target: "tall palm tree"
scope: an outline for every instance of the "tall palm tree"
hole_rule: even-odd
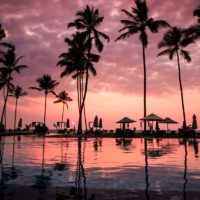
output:
[[[4,86],[6,87],[2,87],[5,89],[4,104],[1,117],[1,121],[0,124],[3,124],[3,118],[5,114],[6,106],[10,89],[12,78],[13,80],[12,76],[13,72],[15,72],[20,73],[22,69],[25,69],[29,67],[26,65],[17,64],[19,63],[19,61],[24,57],[22,56],[17,58],[14,49],[10,49],[6,52],[2,52],[2,56],[0,59],[0,63],[4,66],[0,67],[0,75],[1,73],[4,77],[6,82],[4,82]]]
[[[29,94],[25,91],[23,91],[23,89],[19,86],[17,84],[16,88],[15,85],[11,90],[9,96],[11,96],[15,98],[15,108],[14,123],[14,130],[16,129],[16,125],[17,113],[18,99],[21,97],[28,95]]]
[[[88,54],[90,54],[92,49],[93,44],[94,42],[95,46],[100,53],[103,50],[104,46],[101,40],[101,38],[105,39],[108,43],[109,41],[109,37],[104,33],[96,29],[102,24],[104,17],[99,14],[99,10],[92,7],[89,7],[88,5],[82,10],[77,12],[76,14],[77,18],[74,22],[70,22],[68,25],[68,27],[74,27],[78,30],[82,31],[81,33],[84,39],[84,42],[87,48]],[[88,88],[89,74],[89,69],[87,66],[85,70],[86,77],[85,86],[85,90],[83,93],[83,102],[84,112],[85,110],[85,101],[87,93]],[[85,115],[85,120],[86,130],[87,132],[87,128],[86,113]]]
[[[185,33],[186,32],[187,37],[191,37],[195,40],[199,39],[200,37],[200,6],[198,6],[193,12],[193,16],[198,18],[197,21],[197,23],[191,26],[187,29],[186,29]]]
[[[171,60],[176,56],[178,68],[178,75],[180,88],[181,96],[182,107],[183,117],[183,125],[184,131],[186,128],[186,118],[184,102],[183,90],[181,76],[180,57],[181,56],[188,62],[192,61],[191,60],[191,58],[189,52],[183,49],[193,42],[192,38],[185,37],[184,30],[181,29],[176,27],[173,27],[165,33],[163,37],[163,40],[158,44],[158,48],[165,48],[165,50],[161,51],[157,56],[168,55],[170,60]]]
[[[52,79],[52,77],[48,74],[44,74],[43,76],[37,79],[36,80],[37,84],[38,82],[38,87],[30,87],[30,89],[38,90],[39,91],[43,91],[45,96],[45,100],[44,117],[44,125],[46,125],[46,115],[47,99],[47,95],[50,93],[54,94],[55,95],[56,95],[54,91],[55,87],[60,83],[58,82],[57,81]]]
[[[63,105],[62,109],[61,124],[61,130],[62,128],[63,121],[64,115],[64,110],[65,106],[66,106],[68,110],[68,102],[73,100],[67,95],[69,94],[65,92],[67,91],[62,91],[57,95],[56,96],[57,100],[53,102],[56,103],[62,103]]]
[[[84,43],[84,38],[82,34],[81,33],[77,33],[72,36],[72,39],[66,38],[65,41],[68,46],[68,51],[67,53],[63,53],[59,56],[60,60],[57,64],[58,65],[62,67],[64,66],[65,68],[63,72],[61,73],[61,77],[72,75],[72,78],[77,79],[77,91],[78,103],[79,115],[78,130],[78,134],[81,135],[82,133],[82,113],[84,104],[83,99],[84,94],[83,93],[83,76],[85,72],[85,69],[88,69],[94,76],[96,75],[96,71],[93,65],[93,63],[98,62],[100,57],[99,55],[93,54],[92,53],[88,54],[87,51],[87,47]]]
[[[148,9],[146,1],[139,0],[135,0],[136,8],[132,8],[131,12],[128,11],[123,9],[122,12],[123,12],[127,15],[128,19],[122,20],[121,19],[121,23],[125,26],[118,32],[123,32],[116,40],[116,41],[127,38],[133,35],[138,33],[139,35],[139,39],[142,45],[143,64],[144,72],[144,117],[146,117],[146,66],[146,60],[145,49],[147,48],[148,44],[148,40],[147,29],[148,29],[153,33],[158,33],[159,29],[162,28],[169,26],[167,22],[163,20],[153,20],[155,19],[149,17],[148,15],[149,9]],[[144,121],[144,131],[146,131],[146,121]]]

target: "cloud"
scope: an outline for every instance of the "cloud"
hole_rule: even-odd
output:
[[[134,5],[132,0],[117,0],[113,1],[97,0],[81,0],[75,1],[69,0],[29,1],[21,0],[17,1],[13,0],[1,0],[0,15],[1,22],[7,33],[7,39],[16,45],[18,55],[26,55],[22,62],[28,65],[29,69],[22,72],[22,76],[16,76],[15,80],[19,84],[23,85],[27,88],[35,84],[35,79],[45,73],[50,74],[61,83],[59,89],[67,88],[68,92],[73,92],[76,88],[73,80],[69,79],[60,79],[59,76],[63,69],[56,66],[59,54],[67,50],[67,48],[64,43],[64,38],[71,35],[74,29],[67,29],[67,23],[75,19],[75,13],[87,4],[97,7],[105,18],[103,23],[99,28],[109,35],[111,40],[109,44],[105,44],[104,52],[101,55],[101,60],[96,66],[98,75],[90,80],[89,90],[92,92],[111,91],[126,94],[132,94],[139,95],[143,94],[143,76],[142,49],[138,35],[136,35],[124,41],[113,42],[119,35],[118,31],[122,26],[119,21],[127,17],[121,12],[121,8],[129,10]],[[157,43],[162,39],[162,35],[165,30],[163,30],[158,34],[149,34],[149,45],[146,51],[147,71],[148,95],[154,96],[174,94],[179,89],[177,71],[177,66],[176,61],[169,61],[167,57],[157,57],[158,52]],[[149,15],[159,19],[164,19],[173,25],[185,27],[196,21],[192,16],[192,11],[197,7],[198,3],[196,0],[190,0],[176,1],[170,0],[166,1],[148,0],[149,10]],[[200,68],[199,65],[200,61],[199,54],[199,46],[192,45],[190,49],[193,60],[191,64],[181,61],[183,84],[185,89],[199,88],[200,80],[198,76]],[[37,93],[30,91],[30,95],[37,95]]]

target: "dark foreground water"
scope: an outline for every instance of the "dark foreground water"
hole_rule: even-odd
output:
[[[200,199],[200,171],[199,144],[200,140],[188,139],[190,140],[168,139],[121,139],[109,138],[97,139],[93,138],[86,141],[78,142],[77,139],[67,138],[42,138],[27,136],[29,137],[11,137],[1,138],[0,146],[1,154],[1,167],[0,171],[1,187],[1,199],[16,199],[21,197],[12,197],[13,190],[24,191],[29,191],[28,187],[39,191],[40,195],[59,187],[60,193],[56,191],[56,199],[154,199],[163,196],[167,199]],[[69,194],[64,194],[63,192],[62,188],[68,188]]]

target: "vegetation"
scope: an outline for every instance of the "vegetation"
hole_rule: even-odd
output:
[[[21,97],[28,95],[28,93],[24,91],[23,90],[20,86],[15,86],[17,87],[13,86],[15,87],[11,88],[10,95],[8,96],[11,96],[15,98],[15,108],[14,123],[14,130],[16,130],[16,125],[17,113],[18,99]]]
[[[1,55],[2,55],[1,58],[0,63],[4,66],[0,67],[0,71],[1,77],[3,77],[1,84],[1,89],[3,89],[4,99],[4,103],[1,117],[1,121],[0,124],[3,124],[3,119],[5,116],[5,121],[6,122],[5,111],[6,111],[6,107],[8,99],[9,93],[11,90],[13,86],[12,79],[13,81],[13,76],[12,78],[13,72],[21,73],[21,70],[28,68],[28,66],[19,64],[18,65],[19,61],[24,57],[22,56],[17,58],[14,49],[10,49],[5,52],[2,52]],[[6,127],[6,123],[5,123],[5,128]]]
[[[159,29],[162,28],[169,26],[167,22],[163,20],[153,20],[155,19],[149,17],[148,15],[149,9],[148,9],[146,1],[139,0],[135,0],[136,8],[132,8],[131,12],[128,11],[123,9],[122,12],[123,12],[127,15],[128,19],[122,20],[121,19],[121,23],[125,26],[118,32],[124,32],[115,40],[121,40],[129,37],[133,35],[138,33],[139,35],[139,39],[142,45],[143,64],[144,72],[144,117],[146,117],[146,112],[147,114],[146,107],[146,76],[147,78],[146,71],[146,60],[145,49],[147,48],[148,44],[148,40],[147,29],[148,29],[153,33],[158,33]],[[146,131],[146,121],[144,121],[144,131]]]
[[[184,103],[183,90],[181,76],[180,57],[181,56],[188,62],[192,61],[191,60],[191,58],[189,52],[183,49],[193,42],[194,41],[190,38],[186,37],[183,30],[179,28],[175,27],[173,27],[165,33],[162,41],[158,44],[158,48],[166,48],[158,54],[158,56],[167,55],[168,55],[170,60],[171,60],[176,56],[178,68],[178,75],[180,88],[181,96],[182,107],[183,115],[183,126],[185,130],[186,128],[186,120],[185,107]]]
[[[30,89],[33,89],[39,91],[43,91],[45,96],[44,114],[44,125],[46,125],[46,114],[47,100],[47,96],[49,93],[53,93],[51,94],[56,95],[54,91],[54,90],[59,83],[55,80],[52,79],[51,75],[47,74],[44,74],[43,76],[37,79],[36,80],[37,84],[38,82],[38,87],[30,87]]]
[[[63,121],[64,115],[64,110],[65,106],[66,106],[68,110],[68,102],[73,100],[67,95],[69,94],[65,92],[67,91],[63,91],[61,92],[57,95],[56,96],[57,100],[53,102],[56,103],[62,103],[63,105],[62,109],[61,124],[61,130],[62,128]]]
[[[77,80],[78,101],[79,115],[78,130],[78,134],[82,134],[82,116],[83,108],[85,108],[85,101],[88,89],[89,73],[90,71],[94,75],[96,75],[96,71],[92,63],[93,62],[98,62],[100,57],[98,55],[91,53],[93,46],[93,42],[100,53],[103,49],[103,44],[100,39],[102,37],[108,41],[109,41],[109,37],[104,33],[97,30],[97,28],[103,21],[104,17],[100,16],[98,9],[91,8],[87,5],[86,8],[76,13],[77,17],[75,21],[68,24],[68,27],[76,27],[77,31],[75,35],[73,35],[73,39],[66,38],[65,42],[67,43],[69,47],[68,52],[74,54],[78,55],[82,55],[77,62],[73,57],[77,70],[76,76]],[[69,65],[66,67],[64,75],[71,74],[71,67],[70,69],[71,62],[69,62],[69,57],[67,57],[67,54],[61,54],[62,60],[58,62],[58,65],[65,66]],[[86,130],[87,132],[87,126],[86,115],[85,118]],[[79,53],[73,52],[74,49],[79,50]],[[78,33],[78,30],[83,31]],[[65,61],[68,59],[68,62]],[[63,73],[60,75],[63,76]]]

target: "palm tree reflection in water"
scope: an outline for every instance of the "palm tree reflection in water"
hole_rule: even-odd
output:
[[[148,166],[148,157],[147,150],[148,152],[147,142],[147,138],[144,138],[144,149],[145,153],[144,151],[145,155],[145,181],[146,185],[145,192],[146,200],[149,200],[150,199],[149,194],[149,185],[150,187],[149,181]]]
[[[41,175],[36,175],[35,177],[36,181],[35,179],[35,185],[34,183],[33,188],[38,189],[40,195],[44,195],[46,192],[47,187],[51,184],[51,178],[48,174],[48,176],[44,174],[45,172],[44,165],[45,167],[45,137],[43,137],[42,148],[42,156],[41,171]],[[39,199],[45,199],[45,197],[44,196],[40,196]]]
[[[184,163],[184,178],[183,193],[183,199],[186,200],[187,198],[186,186],[188,181],[187,178],[187,139],[184,139],[184,148],[185,152]]]

